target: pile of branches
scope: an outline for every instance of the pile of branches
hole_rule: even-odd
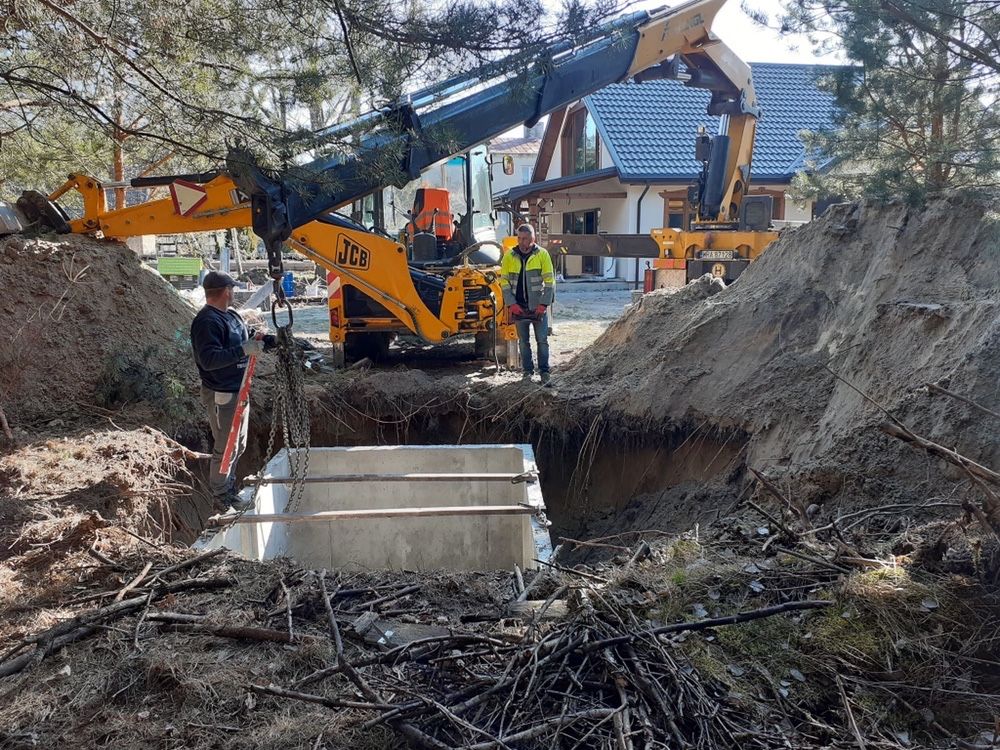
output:
[[[103,636],[128,670],[128,661],[159,653],[176,667],[170,684],[211,683],[220,663],[200,655],[221,639],[244,645],[227,653],[224,679],[214,680],[220,692],[187,723],[190,732],[228,732],[261,727],[288,715],[322,735],[325,709],[344,748],[366,736],[370,747],[400,747],[474,750],[526,748],[808,748],[860,746],[901,747],[870,715],[870,690],[892,691],[894,709],[919,717],[921,706],[905,699],[903,679],[884,685],[868,678],[869,662],[850,658],[851,648],[863,648],[863,606],[890,607],[905,621],[913,595],[929,623],[885,640],[897,651],[934,623],[963,611],[971,623],[989,621],[949,603],[947,590],[917,588],[893,604],[874,601],[906,580],[851,572],[838,560],[784,548],[782,560],[737,556],[733,547],[721,547],[708,559],[698,541],[675,539],[667,544],[643,542],[602,567],[572,567],[551,560],[530,577],[522,572],[456,573],[330,572],[297,569],[289,564],[241,561],[217,550],[184,557],[149,554],[144,561],[116,561],[92,550],[100,576],[63,608],[74,607],[76,615],[22,638],[0,658],[0,685],[10,697],[53,678],[29,674],[74,642]],[[791,633],[854,639],[790,657],[812,676],[771,662]],[[119,712],[125,717],[156,699],[144,693],[150,668],[141,661]],[[128,690],[105,674],[95,695],[102,706]],[[928,729],[934,737],[956,737],[934,719]],[[78,645],[72,675],[89,671]],[[189,717],[170,711],[160,718],[172,727]],[[137,742],[156,739],[156,726],[146,726]],[[190,746],[214,746],[218,736],[204,742],[185,734]],[[44,723],[20,722],[34,734],[48,730]],[[886,612],[873,619],[891,630],[893,618]],[[748,652],[734,645],[748,638],[760,639]],[[689,604],[692,592],[708,606]],[[69,717],[70,733],[81,717]]]
[[[366,732],[385,724],[418,748],[478,750],[517,747],[761,747],[787,746],[791,740],[778,721],[765,723],[746,711],[722,683],[705,677],[673,646],[688,633],[796,611],[823,608],[833,603],[827,600],[798,600],[712,619],[650,627],[637,619],[632,608],[609,591],[562,582],[557,575],[551,596],[535,602],[524,632],[496,630],[485,634],[452,633],[420,639],[375,653],[348,654],[345,644],[357,607],[341,608],[340,584],[330,586],[325,571],[315,576],[336,650],[336,664],[306,676],[291,687],[249,684],[256,693],[319,704],[335,710],[356,709],[373,715],[360,726]],[[567,606],[566,614],[556,626],[542,622],[555,604]],[[337,677],[335,692],[308,692],[303,689]],[[579,579],[593,574],[565,569],[563,575]],[[799,736],[794,745],[808,747]],[[533,584],[549,576],[543,572]]]
[[[167,597],[174,598],[181,592],[202,591],[228,587],[235,583],[233,578],[225,576],[186,576],[187,572],[204,562],[221,556],[226,550],[218,549],[164,567],[154,572],[152,562],[147,562],[139,572],[118,589],[85,596],[72,603],[80,603],[108,598],[109,603],[82,612],[38,633],[25,636],[0,656],[0,678],[16,674],[38,664],[46,658],[70,644],[101,632],[109,627],[110,623],[129,615],[139,615],[134,628],[136,645],[138,644],[139,630],[146,618],[157,616],[150,613],[151,604]],[[125,569],[92,547],[88,552],[99,561],[114,569],[121,570]]]

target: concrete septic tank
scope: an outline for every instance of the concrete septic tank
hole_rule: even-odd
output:
[[[267,464],[255,511],[249,511],[227,528],[223,517],[221,529],[208,529],[194,545],[201,550],[225,547],[249,559],[292,558],[308,569],[339,568],[433,570],[481,570],[537,567],[536,559],[548,560],[551,547],[533,452],[530,445],[500,445],[412,446],[312,448],[309,453],[307,482],[295,508],[287,508],[291,486],[288,452],[282,451]],[[244,497],[252,496],[252,487],[243,491]]]

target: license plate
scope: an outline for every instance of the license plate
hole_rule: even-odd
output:
[[[734,252],[731,250],[706,250],[701,252],[700,258],[706,260],[732,260],[734,256]]]

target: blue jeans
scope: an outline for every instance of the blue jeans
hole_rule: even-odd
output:
[[[537,344],[539,372],[544,373],[549,373],[548,318],[547,312],[535,320],[528,319],[515,321],[519,341],[520,353],[522,364],[522,370],[526,373],[534,373],[534,367],[531,347],[530,334],[533,328]]]

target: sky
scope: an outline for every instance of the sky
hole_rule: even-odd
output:
[[[750,19],[742,9],[740,0],[729,0],[716,17],[712,29],[740,58],[749,63],[762,62],[818,64],[843,63],[843,59],[836,55],[821,57],[814,55],[810,42],[802,35],[781,35],[775,31],[763,28]],[[747,0],[748,6],[773,18],[780,12],[780,0]],[[628,4],[628,11],[657,9],[665,5],[672,6],[680,4],[681,0],[639,0]],[[560,7],[562,0],[543,0],[544,4],[554,11]],[[503,137],[516,137],[521,134],[521,127],[505,133]]]
[[[804,63],[840,63],[845,62],[836,56],[817,57],[813,53],[811,43],[802,35],[787,35],[783,37],[775,31],[762,28],[748,17],[741,8],[741,0],[729,0],[719,13],[712,28],[715,33],[733,49],[740,58],[748,62]],[[780,0],[748,0],[749,7],[762,12],[774,19],[780,11]],[[661,2],[638,2],[637,9],[647,10],[662,6]],[[672,1],[668,5],[678,4]]]
[[[716,17],[712,30],[734,50],[739,57],[748,62],[811,63],[835,63],[844,61],[833,57],[815,57],[808,39],[800,35],[788,35],[784,38],[775,31],[762,28],[748,17],[741,7],[741,0],[728,0]],[[628,11],[641,10],[652,10],[665,6],[675,6],[681,4],[682,0],[624,0]],[[773,19],[780,13],[781,0],[747,0],[747,5],[756,11],[762,12]],[[554,11],[560,7],[562,0],[543,0],[544,4]]]

